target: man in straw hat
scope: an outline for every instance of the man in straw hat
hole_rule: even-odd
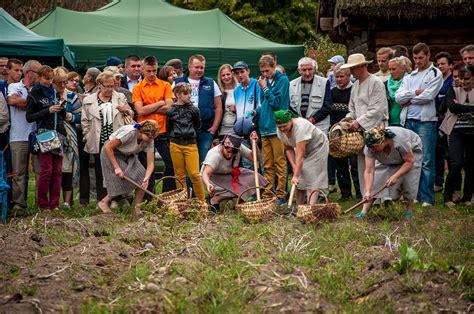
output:
[[[354,119],[350,126],[351,130],[367,130],[379,125],[382,123],[386,126],[388,119],[388,106],[385,87],[380,78],[368,72],[367,65],[374,61],[366,61],[364,55],[357,53],[349,56],[346,64],[342,65],[341,69],[349,68],[352,74],[357,80],[352,87],[349,105],[349,112],[346,116]],[[363,196],[365,194],[364,187],[364,178],[365,160],[362,151],[358,157],[358,171],[361,193]]]
[[[391,127],[386,129],[382,126],[369,129],[365,135],[365,142],[366,146],[364,150],[366,167],[364,175],[366,191],[364,195],[366,202],[363,207],[362,211],[355,215],[358,218],[365,218],[368,211],[374,200],[373,194],[374,190],[384,186],[388,187],[377,195],[378,198],[387,198],[397,200],[402,194],[407,202],[406,210],[403,215],[406,219],[413,216],[412,211],[413,201],[417,196],[423,156],[421,139],[417,134],[410,130],[400,127]],[[376,159],[379,163],[375,173],[375,163]]]

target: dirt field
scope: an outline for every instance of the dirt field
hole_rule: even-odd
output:
[[[91,313],[125,312],[365,312],[372,310],[379,312],[473,312],[474,254],[473,209],[448,210],[444,209],[417,210],[414,220],[400,220],[401,208],[375,210],[368,221],[356,222],[350,214],[334,222],[315,225],[303,224],[294,217],[277,216],[264,223],[249,224],[238,214],[230,210],[202,221],[178,221],[171,216],[148,212],[138,221],[131,222],[127,211],[112,215],[101,215],[94,209],[33,213],[25,217],[11,219],[7,225],[0,226],[0,313],[76,312]]]

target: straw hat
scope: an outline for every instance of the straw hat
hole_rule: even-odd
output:
[[[361,65],[369,64],[373,62],[373,60],[366,61],[364,54],[356,53],[350,55],[347,60],[347,63],[341,66],[341,69],[349,68]]]

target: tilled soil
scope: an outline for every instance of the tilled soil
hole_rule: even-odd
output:
[[[0,313],[87,312],[92,308],[84,307],[90,297],[103,301],[111,306],[138,293],[140,298],[129,304],[125,312],[164,312],[167,300],[162,293],[172,293],[178,283],[180,288],[195,279],[169,271],[175,265],[185,265],[190,269],[200,269],[203,265],[200,257],[208,253],[201,247],[202,239],[209,236],[219,239],[219,225],[212,219],[204,224],[196,224],[194,232],[187,236],[173,235],[173,228],[165,228],[145,219],[134,222],[125,221],[115,216],[103,215],[74,219],[59,217],[50,217],[47,212],[36,216],[12,221],[7,226],[0,226],[0,274],[1,278],[0,297]],[[357,270],[361,278],[373,278],[372,283],[355,284],[355,293],[348,301],[358,304],[369,301],[379,310],[384,310],[384,304],[391,303],[395,311],[406,312],[467,312],[474,307],[460,292],[449,284],[449,277],[458,275],[429,271],[413,271],[403,276],[390,269],[398,254],[383,245],[374,245],[362,254],[357,253],[357,243],[350,242],[346,250],[354,252],[354,262],[364,261],[364,268]],[[326,312],[341,311],[340,304],[332,304],[321,297],[321,287],[308,276],[312,270],[303,267],[284,274],[275,270],[274,261],[261,265],[248,260],[239,260],[254,272],[247,284],[256,292],[251,302],[264,312]],[[134,265],[151,261],[157,265],[148,282],[142,282],[136,277],[127,282],[123,277]],[[151,259],[149,254],[165,244],[160,235],[170,232],[176,244],[171,250],[161,252]],[[242,245],[242,250],[248,251],[247,259],[258,257],[253,253],[260,244],[248,241]],[[320,261],[320,269],[332,260],[328,258]],[[297,224],[288,221],[290,229]],[[201,302],[208,302],[213,298],[209,295],[209,300],[197,300]]]

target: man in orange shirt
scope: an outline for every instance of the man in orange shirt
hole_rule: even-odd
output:
[[[174,174],[172,161],[166,131],[166,111],[170,108],[173,103],[173,95],[171,87],[169,83],[157,78],[158,62],[154,56],[148,56],[143,59],[144,67],[144,74],[145,78],[133,88],[132,98],[135,110],[138,115],[137,121],[140,122],[146,120],[154,120],[158,123],[160,135],[155,138],[155,147],[162,158],[165,166],[163,176],[173,176]],[[164,180],[162,192],[176,189],[175,180]],[[153,176],[151,177],[148,189],[153,190],[155,181]],[[146,160],[145,156],[139,156],[142,162],[146,167]]]

